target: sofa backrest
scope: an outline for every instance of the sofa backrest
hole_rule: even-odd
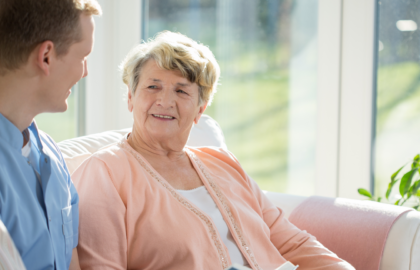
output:
[[[131,128],[109,131],[62,141],[58,145],[64,157],[70,173],[72,174],[79,165],[94,153],[102,148],[118,143],[127,133],[131,132]],[[187,144],[189,146],[195,147],[200,146],[212,146],[227,149],[223,133],[218,123],[208,115],[202,115],[197,125],[193,125]]]

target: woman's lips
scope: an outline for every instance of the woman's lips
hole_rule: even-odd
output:
[[[168,115],[156,114],[152,114],[153,117],[158,119],[161,120],[174,120],[175,118],[175,117]]]

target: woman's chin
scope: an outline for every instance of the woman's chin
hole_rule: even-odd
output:
[[[152,139],[157,142],[165,142],[173,140],[177,140],[176,139],[178,136],[176,134],[162,131],[162,132],[157,131],[159,130],[154,130],[154,132],[150,133],[149,134]]]
[[[145,127],[145,133],[141,132],[144,134],[148,134],[149,139],[154,143],[169,145],[182,144],[187,142],[190,131],[190,129],[182,129],[177,125],[172,125],[152,123],[147,124],[143,127]],[[186,145],[182,145],[183,148]]]
[[[164,146],[162,145],[168,146],[172,149],[174,148],[178,148],[182,149],[185,145],[188,139],[188,137],[184,138],[177,133],[176,134],[172,133],[167,133],[161,132],[163,133],[156,132],[149,133],[152,142]]]

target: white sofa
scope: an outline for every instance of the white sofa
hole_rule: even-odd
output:
[[[415,211],[410,211],[401,215],[393,225],[387,237],[379,269],[384,270],[420,270],[420,213]],[[93,153],[106,146],[117,143],[130,129],[105,132],[64,141],[58,144],[64,156],[70,172],[72,172],[87,158]],[[224,139],[223,134],[217,122],[208,116],[204,115],[198,124],[194,126],[187,145],[192,146],[214,146],[227,148]],[[283,209],[287,216],[290,216],[293,211],[307,199],[307,197],[269,192],[265,192],[269,199],[277,206]],[[368,209],[373,204],[367,204]],[[352,258],[346,259],[351,263]],[[364,246],[362,241],[359,246]],[[347,245],[344,241],[341,245]]]

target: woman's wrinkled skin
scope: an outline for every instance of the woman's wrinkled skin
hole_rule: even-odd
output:
[[[154,60],[150,59],[141,69],[139,83],[133,95],[129,90],[128,97],[128,110],[133,113],[134,122],[133,130],[127,142],[137,151],[144,156],[155,169],[176,189],[193,189],[203,185],[199,177],[186,154],[183,150],[186,143],[193,124],[198,122],[206,108],[207,104],[199,104],[199,87],[196,83],[192,83],[182,76],[181,72],[177,70],[166,70],[159,67]]]

